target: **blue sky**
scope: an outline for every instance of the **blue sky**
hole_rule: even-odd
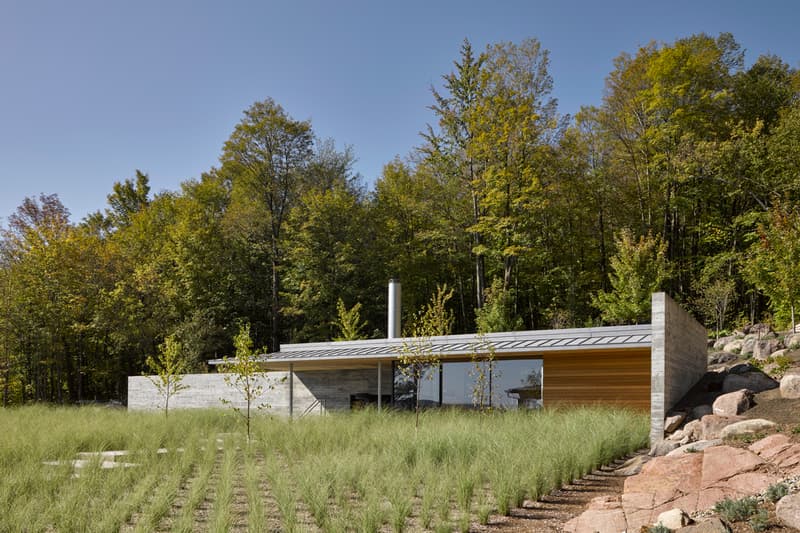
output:
[[[764,53],[775,53],[796,68],[800,67],[800,49],[796,27],[800,3],[792,1],[735,2],[725,1],[497,1],[289,1],[111,0],[83,1],[0,0],[0,225],[27,196],[56,192],[78,221],[91,211],[104,208],[113,183],[134,175],[136,168],[149,174],[154,191],[178,189],[180,183],[216,165],[222,145],[251,103],[271,96],[296,119],[310,119],[318,136],[335,140],[338,146],[351,145],[358,160],[354,168],[370,183],[379,176],[382,166],[397,155],[404,156],[419,143],[418,133],[433,119],[427,107],[432,101],[430,91],[452,67],[464,37],[480,50],[488,43],[537,37],[549,52],[560,113],[574,113],[583,104],[598,104],[614,58],[624,51],[632,53],[651,40],[668,42],[696,33],[732,32],[747,53],[748,64]]]

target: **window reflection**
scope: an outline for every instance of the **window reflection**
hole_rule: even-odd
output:
[[[541,359],[507,359],[490,362],[445,362],[438,368],[429,368],[420,385],[420,407],[443,405],[471,408],[481,404],[505,409],[522,408],[537,408],[542,406],[542,374],[543,364]],[[413,379],[402,374],[397,363],[395,362],[393,398],[395,407],[414,409],[416,385]]]

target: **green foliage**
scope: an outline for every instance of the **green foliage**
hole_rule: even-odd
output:
[[[352,308],[347,309],[341,298],[337,302],[337,310],[338,318],[334,323],[339,331],[339,335],[333,339],[336,341],[343,341],[356,340],[365,338],[362,330],[367,326],[366,322],[361,320],[360,312],[361,306],[360,302],[356,303]]]
[[[159,353],[157,357],[147,356],[146,363],[148,369],[156,375],[147,377],[157,389],[159,394],[164,399],[164,414],[168,417],[170,397],[189,387],[182,383],[184,375],[188,369],[187,361],[181,345],[173,336],[168,336],[159,348]]]
[[[753,497],[746,497],[739,499],[734,499],[726,498],[714,505],[714,511],[727,520],[731,522],[740,522],[748,519],[758,512],[758,500]]]
[[[647,527],[647,533],[671,533],[671,529],[659,523],[659,524]]]
[[[615,324],[647,322],[650,315],[652,293],[662,288],[669,275],[669,269],[666,257],[666,245],[660,238],[650,235],[641,237],[637,242],[630,230],[622,230],[616,240],[617,252],[611,259],[611,266],[613,270],[610,281],[613,288],[612,292],[600,291],[594,300],[594,304],[601,312],[604,320]]]
[[[437,286],[436,293],[432,295],[430,300],[415,316],[411,326],[409,340],[404,341],[398,352],[399,371],[415,384],[415,427],[419,428],[419,415],[420,411],[419,396],[419,385],[423,379],[430,379],[433,374],[430,370],[439,366],[440,362],[440,355],[434,352],[431,342],[431,337],[446,335],[451,331],[453,320],[453,313],[446,307],[453,294],[453,290],[445,286]]]
[[[787,309],[790,311],[792,330],[795,325],[795,307],[800,298],[800,233],[800,209],[795,205],[782,201],[777,201],[769,212],[766,222],[758,227],[758,239],[750,248],[744,269],[745,273],[750,281],[769,297],[775,312]]]
[[[476,325],[478,333],[487,333],[513,331],[521,329],[523,325],[521,318],[514,315],[513,302],[513,295],[510,290],[504,289],[502,279],[496,278],[492,283],[491,287],[486,291],[484,307],[476,309]]]
[[[785,496],[789,493],[789,487],[784,483],[776,483],[768,487],[765,493],[765,497],[772,502],[776,502]]]
[[[766,509],[760,508],[754,515],[749,518],[748,523],[755,533],[759,533],[766,530],[770,528],[769,518],[769,514]]]
[[[224,382],[230,387],[238,391],[245,403],[245,408],[243,409],[229,400],[221,399],[223,403],[230,406],[233,411],[245,419],[248,442],[251,436],[252,408],[259,409],[269,408],[269,404],[260,404],[256,401],[262,396],[266,388],[272,388],[265,373],[261,369],[260,354],[252,349],[253,343],[250,333],[250,323],[242,323],[234,340],[235,356],[232,360],[226,357],[221,369],[225,373]]]

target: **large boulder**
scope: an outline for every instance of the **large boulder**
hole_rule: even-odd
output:
[[[686,512],[679,508],[674,508],[659,514],[655,522],[655,525],[661,525],[672,530],[678,529],[692,523],[692,520]]]
[[[723,394],[743,389],[747,389],[756,393],[776,388],[779,386],[779,383],[764,373],[759,371],[740,373],[731,373],[724,378],[722,389]]]
[[[774,332],[772,328],[769,324],[761,323],[755,323],[757,324],[750,325],[749,328],[746,328],[746,334],[755,336],[759,338],[763,338],[767,335]]]
[[[722,350],[726,344],[727,344],[738,339],[735,335],[730,335],[732,336],[727,336],[721,337],[715,340],[712,346],[713,350]]]
[[[698,435],[699,440],[711,440],[719,438],[722,431],[725,427],[734,423],[744,420],[744,418],[740,416],[727,416],[713,415],[705,415],[700,421],[700,425]]]
[[[780,382],[780,392],[782,398],[791,399],[796,399],[800,398],[800,370],[794,369],[784,375]]]
[[[759,340],[757,336],[753,335],[747,335],[742,341],[741,348],[739,353],[742,355],[752,355],[755,348],[755,345]]]
[[[720,395],[714,402],[712,408],[714,415],[728,416],[741,414],[750,408],[752,404],[753,394],[750,390],[744,389]]]
[[[778,350],[783,347],[780,341],[776,338],[769,339],[765,339],[757,341],[754,346],[753,353],[753,357],[760,360],[765,360]]]
[[[791,528],[800,529],[800,493],[794,493],[784,497],[777,503],[775,511],[777,516],[781,523]]]
[[[723,351],[734,354],[740,354],[743,348],[743,340],[739,339],[735,339],[725,344],[722,348]]]
[[[800,333],[791,333],[786,335],[784,339],[784,344],[786,348],[793,349],[800,348]]]
[[[740,435],[753,434],[765,431],[775,427],[777,423],[763,419],[750,419],[731,424],[723,428],[720,433],[720,438],[724,439]]]

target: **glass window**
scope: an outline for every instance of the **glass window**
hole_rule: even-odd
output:
[[[542,371],[543,365],[541,359],[517,359],[515,360],[495,360],[490,364],[486,362],[453,362],[443,363],[439,368],[429,368],[420,384],[420,407],[444,405],[472,408],[482,399],[483,403],[502,408],[537,408],[542,406]],[[413,378],[403,375],[396,361],[393,368],[394,381],[393,388],[393,402],[396,407],[414,410],[416,386]]]
[[[522,359],[518,360],[500,360],[494,362],[492,405],[509,408],[537,408],[542,406],[542,373],[543,365],[541,359]]]
[[[400,371],[400,367],[398,363],[394,361],[393,368],[393,402],[396,407],[407,409],[415,409],[415,402],[416,384],[413,378],[405,375]],[[431,367],[426,370],[420,385],[420,390],[419,399],[420,407],[428,407],[440,405],[440,372],[438,367]]]

